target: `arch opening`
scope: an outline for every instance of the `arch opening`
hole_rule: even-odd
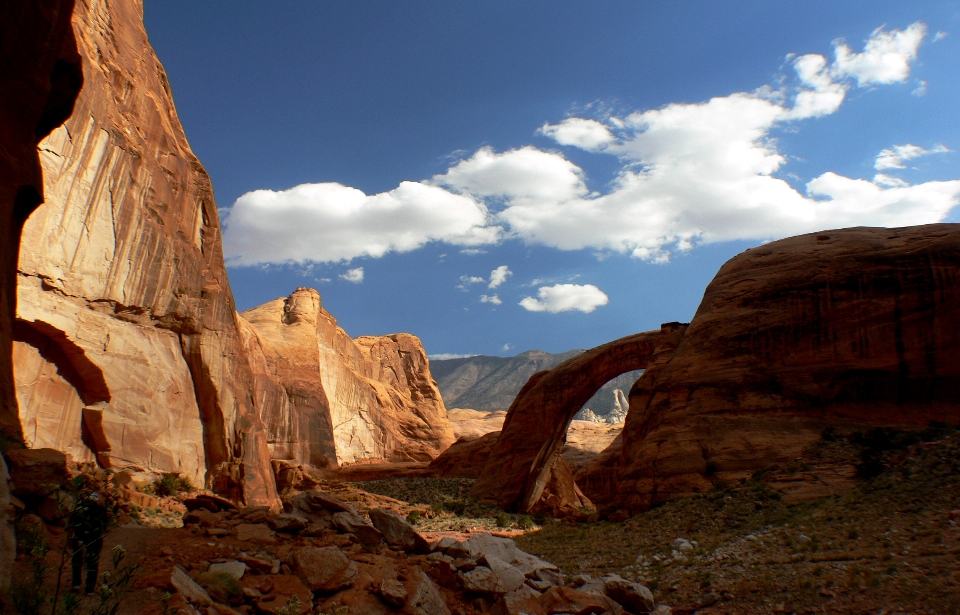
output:
[[[26,423],[49,422],[57,428],[40,430],[57,441],[47,443],[58,449],[70,451],[78,461],[91,454],[102,468],[110,467],[111,446],[103,430],[103,413],[112,396],[101,368],[89,358],[83,349],[58,328],[44,321],[28,321],[16,319],[12,336],[15,344],[23,344],[23,351],[14,353],[23,361],[31,363],[30,368],[25,365],[15,365],[15,372],[38,370],[33,376],[42,381],[43,386],[30,388],[42,398],[26,404],[20,403],[20,418],[22,433],[27,434]]]
[[[528,380],[510,407],[499,438],[470,496],[498,505],[507,510],[532,511],[546,493],[561,504],[568,499],[574,508],[588,500],[577,488],[569,467],[560,456],[567,432],[574,417],[604,384],[622,374],[646,368],[660,347],[678,339],[687,326],[677,323],[666,323],[658,330],[628,336],[589,350],[566,361],[547,371],[537,373]]]

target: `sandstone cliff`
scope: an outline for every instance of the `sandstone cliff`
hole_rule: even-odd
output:
[[[265,436],[254,397],[254,378],[246,358],[223,262],[218,215],[209,178],[190,149],[177,117],[165,73],[149,44],[142,22],[141,1],[79,2],[72,20],[83,64],[85,84],[71,118],[39,144],[46,201],[25,224],[19,265],[16,373],[21,423],[28,446],[49,446],[110,466],[157,472],[177,472],[218,491],[257,504],[278,505]]]
[[[873,426],[922,427],[932,420],[960,423],[960,225],[938,224],[896,229],[860,228],[827,231],[782,240],[746,251],[726,263],[707,288],[701,305],[673,355],[661,364],[652,365],[632,390],[620,457],[616,505],[634,512],[662,500],[711,489],[714,482],[736,480],[762,468],[795,460],[830,426],[843,430],[864,430]],[[813,482],[836,472],[835,468],[809,474]]]
[[[920,428],[932,421],[960,424],[960,225],[940,224],[897,229],[859,228],[828,231],[777,241],[742,253],[723,266],[708,288],[691,324],[621,339],[586,352],[530,379],[512,405],[501,434],[472,492],[474,496],[526,511],[537,507],[544,485],[554,483],[554,494],[571,493],[573,479],[552,469],[575,407],[613,373],[644,367],[646,371],[630,390],[628,412],[621,437],[577,474],[577,482],[591,500],[607,510],[636,512],[662,501],[711,490],[716,483],[742,480],[757,471],[780,466],[770,480],[774,487],[795,498],[825,495],[851,488],[855,462],[819,457],[814,446],[826,427],[849,433],[879,427]]]
[[[288,297],[277,299],[241,314],[250,325],[245,334],[251,354],[263,358],[254,361],[263,377],[263,388],[285,393],[289,401],[280,414],[262,416],[269,429],[273,455],[319,466],[368,460],[407,461],[429,461],[455,441],[441,396],[430,374],[429,362],[418,338],[407,334],[352,339],[322,307],[319,293],[312,289],[300,288]]]
[[[36,146],[38,141],[69,117],[83,80],[79,57],[71,25],[73,0],[55,0],[44,2],[26,0],[0,4],[0,97],[0,435],[10,440],[22,440],[12,369],[12,336],[16,299],[16,269],[22,225],[28,216],[44,199],[42,178]],[[15,550],[7,467],[0,456],[0,610],[13,608],[5,602]]]

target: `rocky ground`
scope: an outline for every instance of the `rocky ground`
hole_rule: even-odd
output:
[[[135,566],[118,613],[231,615],[238,613],[343,615],[373,613],[592,613],[647,612],[656,604],[662,613],[703,613],[960,613],[960,433],[937,428],[921,435],[878,431],[867,434],[826,434],[813,456],[851,461],[865,477],[848,494],[792,503],[770,485],[782,484],[784,475],[808,473],[805,467],[776,468],[738,484],[721,486],[704,495],[668,503],[620,523],[601,521],[574,523],[505,513],[466,498],[473,480],[402,478],[355,483],[326,481],[284,494],[286,513],[278,515],[261,508],[241,509],[210,495],[161,499],[164,508],[131,506],[132,516],[107,536],[101,570],[110,570],[111,549],[121,544],[126,554],[113,578]],[[16,577],[28,582],[37,558],[31,554],[31,523],[49,543],[44,591],[48,608],[63,549],[64,531],[34,515],[23,515]],[[76,613],[96,612],[100,598],[88,597]],[[62,567],[66,587],[69,564]]]
[[[555,563],[568,575],[615,573],[649,586],[657,599],[672,605],[674,613],[960,613],[960,434],[939,438],[935,435],[904,449],[895,442],[869,442],[870,438],[832,438],[820,443],[827,455],[856,455],[863,473],[878,473],[844,495],[791,504],[767,486],[764,474],[742,484],[729,485],[697,497],[668,503],[621,523],[600,522],[574,525],[555,523],[517,539],[519,547]],[[775,473],[804,472],[804,468],[781,468]]]

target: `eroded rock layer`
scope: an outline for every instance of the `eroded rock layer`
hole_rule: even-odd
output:
[[[72,20],[83,64],[84,86],[71,118],[39,144],[46,200],[24,227],[19,269],[18,312],[24,331],[18,338],[16,371],[21,423],[29,446],[52,446],[97,459],[104,465],[157,472],[175,472],[250,503],[277,505],[266,440],[253,394],[253,376],[246,358],[223,262],[217,210],[209,178],[190,149],[177,117],[165,73],[149,44],[142,22],[141,1],[79,2]],[[50,431],[58,406],[62,407],[58,430]]]
[[[708,287],[697,313],[669,360],[651,366],[631,391],[620,456],[617,505],[635,512],[660,501],[710,489],[715,482],[741,479],[756,470],[795,460],[830,427],[861,431],[875,426],[920,427],[933,420],[960,423],[960,225],[938,224],[896,229],[860,228],[833,230],[786,239],[746,251],[726,263]]]
[[[263,377],[263,395],[285,393],[289,401],[282,413],[262,416],[269,430],[273,455],[319,466],[368,460],[405,461],[429,461],[455,441],[440,394],[431,377],[428,360],[419,339],[407,334],[352,339],[322,307],[320,295],[314,289],[300,288],[286,298],[280,298],[241,314],[249,324],[247,346],[263,357],[262,367],[255,368]]]

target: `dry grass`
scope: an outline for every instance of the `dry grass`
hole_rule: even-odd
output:
[[[844,496],[788,505],[758,477],[753,481],[666,504],[622,523],[554,524],[517,539],[518,546],[560,565],[567,574],[615,572],[648,585],[664,603],[690,608],[717,600],[705,613],[846,612],[960,613],[960,459],[960,433],[931,442],[923,442],[904,450],[895,446],[879,452],[886,469]],[[868,450],[854,437],[831,441],[829,447],[848,446],[863,458],[877,460],[876,450]],[[670,543],[680,536],[694,542],[696,550],[688,557],[672,552]]]

